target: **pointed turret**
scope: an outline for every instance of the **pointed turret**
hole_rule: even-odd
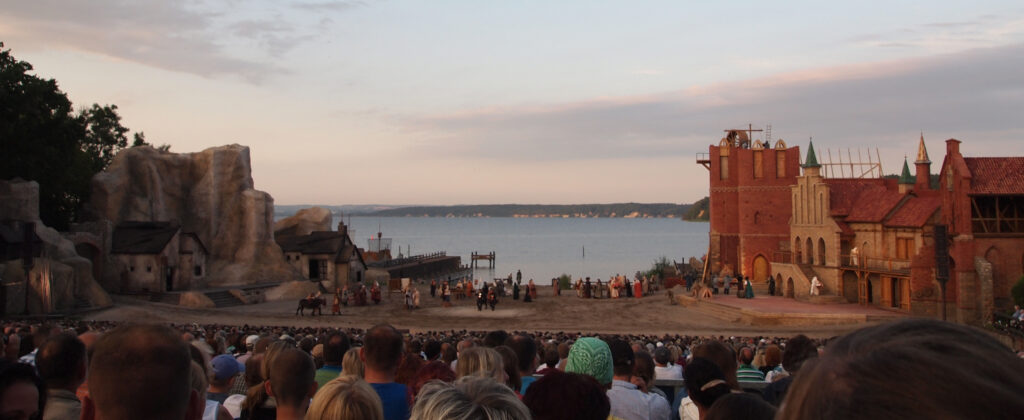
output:
[[[899,193],[906,193],[910,191],[914,188],[915,181],[915,177],[910,174],[909,166],[907,158],[905,157],[901,175],[899,176],[898,181]]]
[[[820,168],[821,165],[817,161],[815,152],[813,146],[813,141],[809,141],[807,156],[803,165],[801,166],[804,168]]]
[[[915,163],[916,175],[915,189],[918,191],[922,191],[930,189],[930,166],[931,162],[928,155],[924,141],[922,131],[920,138],[917,156]]]
[[[918,150],[917,157],[915,164],[919,164],[924,163],[930,164],[931,162],[929,159],[923,137],[923,131],[920,138]]]

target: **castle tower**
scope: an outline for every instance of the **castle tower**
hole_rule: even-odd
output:
[[[904,162],[901,174],[898,181],[898,186],[900,194],[905,194],[911,191],[915,188],[915,178],[911,176],[907,159],[905,157]],[[920,166],[918,172],[917,182],[920,182]]]
[[[820,176],[820,170],[821,166],[818,162],[816,156],[813,146],[813,142],[809,140],[809,145],[808,149],[807,156],[803,165],[801,165],[804,170],[804,176]]]
[[[924,191],[930,189],[930,166],[931,162],[929,159],[922,133],[920,139],[916,162],[915,163],[916,171],[916,181],[914,187],[915,191]]]

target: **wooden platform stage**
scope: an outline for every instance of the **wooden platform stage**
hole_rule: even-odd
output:
[[[842,325],[883,322],[898,319],[910,315],[901,312],[888,310],[871,306],[863,306],[852,303],[837,303],[821,304],[809,303],[779,296],[758,296],[753,299],[741,299],[733,295],[714,295],[711,300],[698,300],[685,293],[674,295],[676,302],[681,305],[707,314],[726,321],[753,326],[792,326],[815,325]]]

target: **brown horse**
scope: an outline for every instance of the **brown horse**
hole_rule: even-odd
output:
[[[306,298],[299,300],[298,306],[296,310],[296,315],[304,315],[304,309],[311,309],[311,315],[322,315],[322,307],[326,305],[326,300],[321,297],[316,297],[312,298]]]

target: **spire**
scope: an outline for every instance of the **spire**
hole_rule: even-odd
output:
[[[899,184],[915,184],[915,178],[911,174],[909,168],[908,162],[906,156],[904,162],[902,172],[899,178]]]
[[[804,168],[820,168],[821,166],[817,161],[815,152],[813,146],[813,141],[809,141],[809,145],[808,149],[807,156],[803,165],[801,166]]]
[[[930,164],[931,162],[929,159],[923,137],[923,131],[921,134],[918,151],[917,158],[915,164],[919,164],[924,163]]]

